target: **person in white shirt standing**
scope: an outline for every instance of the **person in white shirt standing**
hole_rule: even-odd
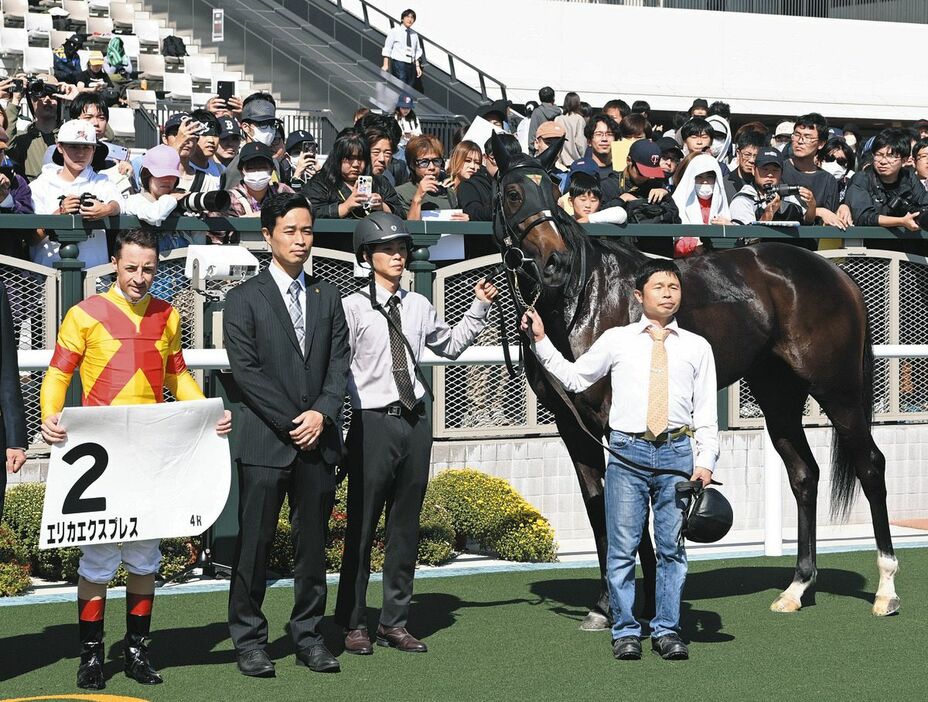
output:
[[[401,24],[394,27],[388,32],[382,52],[383,59],[382,70],[391,72],[394,76],[408,85],[413,86],[415,79],[422,76],[421,60],[423,51],[419,35],[411,28],[416,20],[416,13],[411,9],[405,9],[401,16]]]
[[[378,644],[409,653],[425,653],[428,647],[406,630],[412,594],[419,535],[419,518],[429,476],[432,431],[423,400],[427,390],[417,366],[425,347],[446,358],[456,359],[484,328],[490,305],[498,290],[483,278],[475,284],[475,301],[453,329],[438,317],[433,305],[423,296],[400,287],[413,240],[403,220],[388,212],[374,212],[356,225],[352,243],[359,263],[369,265],[372,270],[368,288],[343,298],[351,349],[348,391],[353,412],[346,441],[348,478],[347,529],[334,618],[346,628],[345,652],[357,655],[373,654],[368,627],[366,595],[370,575],[371,549],[380,516],[386,505],[386,549],[383,570],[383,605],[376,634]]]
[[[110,179],[94,171],[92,165],[96,151],[101,148],[105,155],[107,148],[97,142],[95,127],[90,121],[74,119],[62,124],[57,137],[57,148],[52,158],[53,163],[43,166],[41,174],[31,184],[36,214],[79,215],[85,220],[98,220],[121,213],[122,195]],[[87,268],[110,262],[105,229],[92,229],[87,240],[79,244],[79,258]],[[33,262],[48,266],[60,259],[58,242],[53,240],[45,230],[39,229],[37,233],[38,243],[32,246],[31,257]]]
[[[657,561],[656,615],[650,622],[652,648],[666,660],[688,659],[688,648],[680,637],[680,604],[688,564],[681,534],[685,498],[677,495],[675,485],[690,478],[709,485],[718,455],[715,360],[710,345],[703,337],[680,328],[675,319],[681,300],[681,276],[674,262],[656,258],[643,265],[635,279],[635,298],[643,307],[640,321],[606,330],[574,363],[566,360],[546,336],[541,317],[531,308],[522,319],[522,330],[532,333],[536,354],[546,370],[572,392],[580,392],[610,373],[613,392],[609,418],[610,448],[605,481],[605,494],[608,548],[606,566],[613,620],[613,655],[622,661],[641,658],[641,626],[633,614],[635,591],[635,555],[648,519],[649,502],[653,510]],[[690,437],[695,439],[695,461]]]

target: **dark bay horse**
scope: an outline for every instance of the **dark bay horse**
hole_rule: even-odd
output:
[[[811,252],[788,244],[760,243],[745,247],[708,253],[678,261],[682,274],[683,302],[677,318],[682,327],[706,337],[714,350],[719,388],[744,378],[762,409],[773,444],[784,461],[798,510],[798,554],[794,580],[771,604],[772,611],[792,612],[813,601],[816,576],[816,505],[819,471],[801,425],[806,397],[813,396],[834,425],[832,511],[837,517],[847,513],[859,480],[870,507],[877,549],[880,580],[872,610],[875,615],[893,615],[901,606],[893,585],[897,566],[889,528],[884,475],[886,461],[871,436],[873,358],[865,302],[855,282],[838,267]],[[635,273],[646,256],[628,245],[591,239],[575,221],[557,205],[557,190],[546,173],[550,159],[508,155],[500,140],[494,138],[494,154],[498,168],[494,230],[515,295],[517,312],[534,303],[555,346],[569,359],[582,355],[605,329],[637,320],[641,313],[633,295]],[[604,452],[577,425],[578,415],[592,435],[606,436],[612,388],[608,376],[584,392],[570,396],[577,413],[568,410],[530,352],[524,355],[527,378],[537,395],[556,416],[557,427],[574,464],[595,538],[602,573],[605,565]],[[607,624],[608,603],[604,579],[602,595],[581,628],[603,628]],[[653,553],[646,534],[640,554],[647,581],[653,565]]]

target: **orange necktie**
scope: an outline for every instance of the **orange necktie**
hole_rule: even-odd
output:
[[[653,340],[649,380],[647,414],[647,428],[654,439],[667,429],[668,421],[668,373],[667,356],[664,341],[670,331],[653,325],[646,330]]]

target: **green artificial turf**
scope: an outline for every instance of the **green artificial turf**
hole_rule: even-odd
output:
[[[269,589],[265,609],[271,623],[270,655],[277,663],[277,679],[247,679],[237,672],[225,622],[226,592],[159,597],[156,601],[152,659],[167,681],[159,687],[143,687],[122,676],[119,643],[123,632],[124,600],[113,600],[107,619],[107,693],[151,700],[330,700],[520,700],[778,700],[928,700],[928,581],[928,548],[900,551],[901,572],[896,579],[903,612],[889,619],[872,617],[870,608],[877,578],[875,553],[821,554],[817,604],[792,615],[770,613],[769,604],[792,577],[792,557],[692,562],[682,615],[684,637],[692,643],[689,662],[664,662],[646,648],[642,661],[621,663],[612,659],[609,632],[581,632],[577,626],[598,591],[595,570],[565,569],[418,579],[409,629],[427,641],[431,652],[417,656],[377,647],[372,657],[339,656],[343,671],[337,675],[316,674],[294,664],[292,646],[283,629],[293,601],[291,588]],[[75,693],[77,634],[74,603],[0,608],[0,698]],[[334,652],[341,653],[340,632],[326,619],[326,638]],[[380,583],[371,583],[371,607],[379,603]],[[331,588],[329,611],[335,603]]]

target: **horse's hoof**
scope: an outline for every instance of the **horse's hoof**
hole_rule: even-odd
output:
[[[610,628],[610,623],[607,617],[600,613],[591,611],[588,614],[580,624],[580,630],[589,631],[602,631]]]
[[[877,616],[887,616],[892,615],[898,612],[900,608],[900,599],[897,597],[889,597],[879,596],[875,598],[872,613]]]
[[[770,609],[771,611],[781,613],[790,613],[799,611],[801,608],[801,602],[783,593],[771,604]]]

